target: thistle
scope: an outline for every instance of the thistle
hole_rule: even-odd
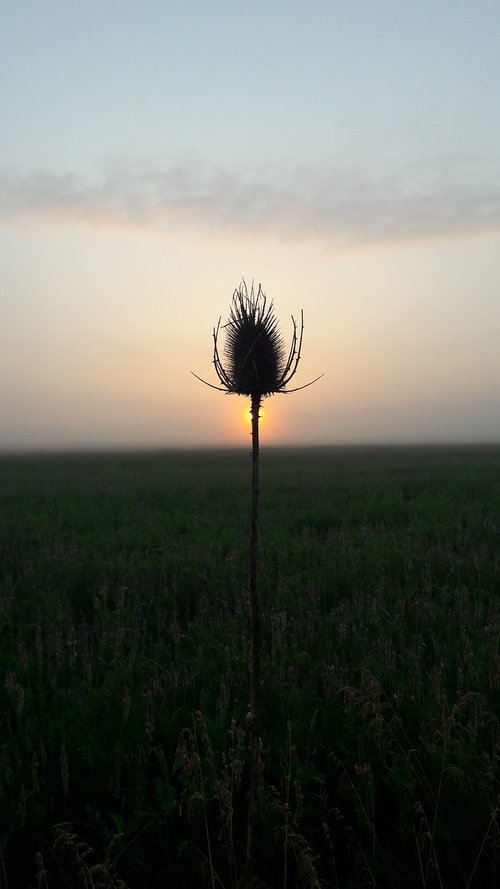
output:
[[[312,385],[319,377],[302,386],[291,389],[286,388],[295,375],[300,361],[304,327],[302,310],[300,328],[292,315],[292,333],[290,349],[286,358],[285,344],[279,329],[272,302],[268,303],[260,284],[255,294],[253,283],[250,292],[243,280],[240,287],[234,292],[228,320],[221,328],[225,331],[224,364],[220,356],[218,341],[221,325],[221,317],[213,331],[213,363],[221,386],[211,384],[194,374],[197,379],[216,390],[251,397],[252,441],[252,495],[250,549],[250,587],[252,642],[250,677],[250,711],[248,719],[251,731],[250,787],[247,838],[247,866],[251,860],[258,780],[260,721],[259,693],[260,683],[260,617],[257,574],[257,530],[259,454],[259,415],[262,399],[278,393],[289,394]]]
[[[284,341],[279,329],[272,302],[268,306],[267,299],[260,285],[255,295],[253,284],[249,294],[246,284],[243,280],[239,288],[234,293],[228,321],[222,326],[226,331],[225,353],[226,368],[220,357],[218,339],[221,326],[221,317],[213,331],[214,346],[213,363],[222,386],[216,386],[193,374],[201,381],[212,388],[231,394],[245,395],[260,399],[278,393],[289,394],[312,385],[319,377],[304,385],[293,389],[286,389],[295,374],[300,363],[303,334],[303,310],[301,316],[300,334],[295,320],[292,315],[293,329],[289,353],[286,362]]]

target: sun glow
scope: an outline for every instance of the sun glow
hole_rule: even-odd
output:
[[[250,407],[246,405],[243,415],[243,421],[246,426],[251,427],[252,418],[251,413]],[[266,410],[261,405],[259,413],[259,425],[266,421]]]

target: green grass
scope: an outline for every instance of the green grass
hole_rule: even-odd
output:
[[[169,886],[368,887],[494,887],[500,878],[499,751],[500,658],[500,446],[428,448],[336,448],[264,451],[261,459],[260,574],[262,609],[262,781],[253,875],[244,872],[249,740],[245,719],[248,709],[249,611],[247,590],[250,475],[250,455],[235,451],[3,456],[0,460],[0,887],[123,887],[149,889]]]

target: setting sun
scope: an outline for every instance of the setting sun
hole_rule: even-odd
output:
[[[250,407],[246,404],[243,414],[243,418],[245,426],[251,427],[251,412]],[[259,413],[260,425],[264,422],[266,418],[266,410],[261,405]]]

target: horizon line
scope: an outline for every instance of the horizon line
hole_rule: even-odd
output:
[[[249,450],[249,446],[241,444],[146,444],[93,444],[0,446],[0,458],[12,456],[107,454],[189,453],[210,452],[241,452]],[[456,439],[399,441],[391,440],[383,441],[355,440],[348,442],[271,443],[262,445],[262,450],[333,450],[361,448],[374,449],[437,448],[471,448],[500,447],[500,439]]]

